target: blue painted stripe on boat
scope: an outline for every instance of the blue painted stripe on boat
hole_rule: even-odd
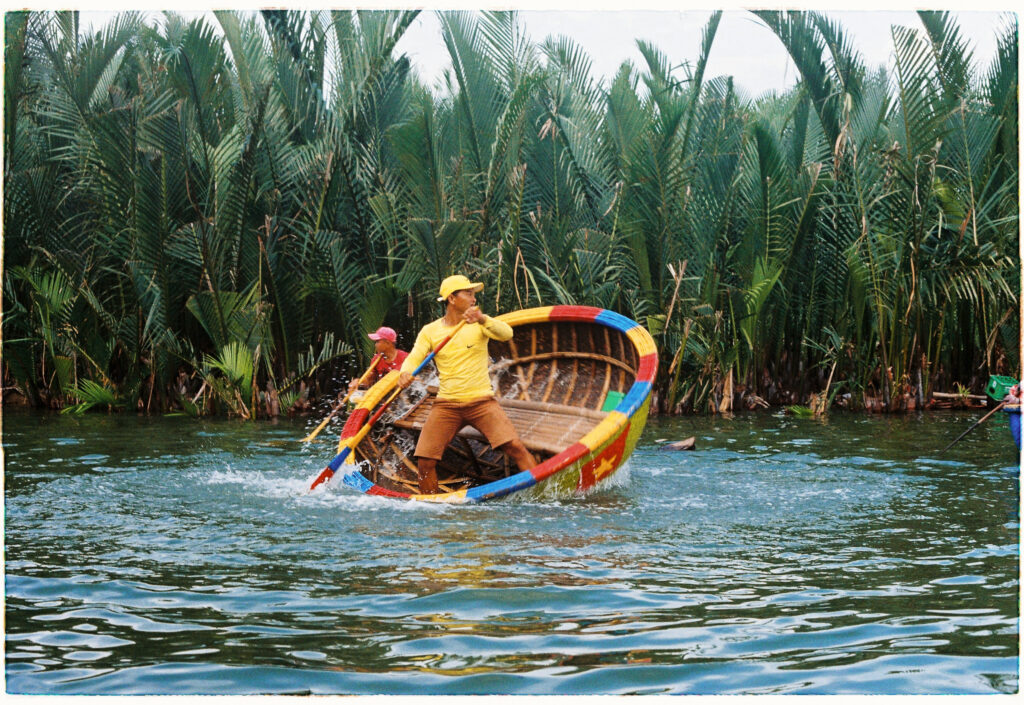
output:
[[[467,500],[476,501],[497,498],[518,490],[524,489],[536,484],[536,480],[529,471],[523,471],[509,477],[481,486],[469,489],[466,494]]]
[[[627,394],[620,403],[616,406],[615,410],[630,418],[642,405],[651,392],[651,382],[635,382]]]
[[[364,493],[366,493],[374,484],[368,480],[358,471],[353,471],[343,476],[343,483]]]
[[[336,455],[330,462],[327,467],[331,469],[335,473],[340,467],[345,459],[351,453],[351,446],[347,446],[343,450]]]
[[[632,320],[615,312],[608,310],[604,310],[595,317],[595,321],[603,324],[620,331],[626,332],[640,325]]]

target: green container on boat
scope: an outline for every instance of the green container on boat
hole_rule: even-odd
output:
[[[609,391],[601,408],[602,413],[603,412],[611,411],[615,409],[625,396],[625,393],[614,391]]]
[[[1017,384],[1017,380],[1012,377],[1006,376],[994,375],[990,377],[986,390],[987,395],[995,401],[1001,401],[1006,395],[1011,387]]]

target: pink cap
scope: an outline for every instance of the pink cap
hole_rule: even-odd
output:
[[[396,331],[389,327],[381,327],[374,332],[368,335],[369,339],[376,341],[379,340],[387,340],[393,343],[397,342],[397,336]]]

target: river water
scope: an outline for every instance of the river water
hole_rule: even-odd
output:
[[[833,415],[825,422],[764,413],[730,418],[651,419],[635,453],[612,485],[587,496],[446,507],[368,497],[335,483],[325,491],[306,493],[310,481],[333,454],[331,445],[292,443],[314,425],[310,419],[269,423],[88,414],[78,418],[8,410],[3,417],[5,472],[6,680],[10,693],[145,694],[351,693],[356,694],[500,694],[1015,693],[1019,682],[1019,477],[1017,456],[1001,413],[940,457],[938,451],[980,417],[982,412],[890,417]],[[697,436],[695,452],[662,451],[658,440]]]

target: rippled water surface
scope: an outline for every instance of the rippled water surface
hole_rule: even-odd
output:
[[[636,452],[615,483],[588,496],[457,506],[427,505],[361,496],[337,483],[310,495],[305,488],[332,454],[330,444],[294,444],[314,422],[251,423],[93,414],[78,418],[10,411],[4,413],[7,690],[14,693],[396,693],[626,694],[635,693],[1010,693],[1018,691],[1019,494],[1017,457],[1001,413],[940,457],[937,451],[981,416],[980,412],[893,418],[836,415],[825,422],[764,414],[726,419],[651,420]],[[657,440],[697,436],[696,452],[663,452]]]

